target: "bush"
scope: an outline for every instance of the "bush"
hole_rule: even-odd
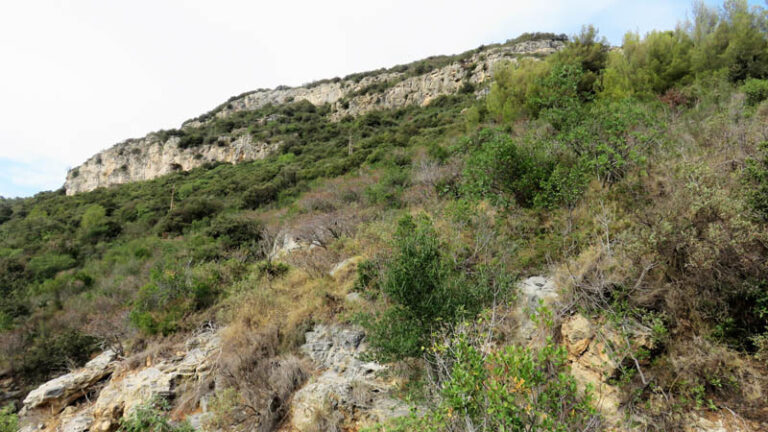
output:
[[[134,302],[129,317],[133,324],[147,334],[159,334],[167,335],[177,331],[182,320],[185,316],[193,312],[212,305],[218,293],[218,283],[221,277],[217,269],[212,265],[204,265],[193,268],[183,267],[176,265],[167,265],[154,268],[151,273],[151,281],[140,289]]]
[[[15,413],[12,405],[10,404],[0,409],[0,432],[15,432],[19,429],[18,422],[18,417]]]
[[[39,280],[50,278],[54,276],[60,271],[72,268],[76,263],[75,259],[68,255],[55,253],[51,252],[31,258],[26,268],[35,275]]]
[[[64,330],[51,334],[40,331],[37,335],[32,335],[32,340],[27,349],[21,353],[21,357],[15,362],[19,365],[17,371],[26,383],[35,383],[48,379],[53,375],[62,372],[72,365],[81,365],[88,361],[91,355],[98,347],[98,339],[85,335],[75,330]]]
[[[261,222],[247,217],[243,215],[233,214],[223,214],[216,217],[211,223],[208,233],[210,236],[223,242],[226,247],[231,248],[256,243],[260,241],[262,237],[263,226]]]
[[[373,289],[382,293],[390,305],[382,314],[365,316],[363,321],[369,332],[370,345],[379,358],[386,361],[421,355],[423,346],[428,345],[429,335],[443,325],[468,316],[474,316],[492,296],[493,283],[482,279],[480,271],[476,279],[469,278],[466,273],[454,268],[429,219],[425,216],[414,217],[406,216],[399,221],[395,237],[396,252],[393,258],[385,264],[379,284],[375,284]],[[361,273],[367,279],[372,277],[370,265]],[[358,288],[370,285],[370,279],[357,282]]]
[[[540,141],[528,142],[522,139],[516,140],[501,132],[492,130],[483,130],[479,137],[479,147],[471,152],[464,171],[463,191],[470,195],[488,198],[493,202],[505,206],[510,198],[520,206],[547,208],[562,204],[573,205],[580,197],[588,181],[587,164],[565,154],[556,155],[550,150],[552,144]]]
[[[421,430],[431,432],[450,430],[507,431],[517,432],[534,431],[568,432],[573,431],[600,431],[600,421],[593,404],[593,398],[588,388],[584,393],[578,389],[576,381],[570,373],[565,349],[549,341],[543,348],[536,350],[515,346],[507,346],[489,353],[477,348],[462,334],[444,344],[437,344],[431,349],[442,365],[450,365],[449,376],[439,389],[440,404],[422,417],[414,416],[394,428],[385,430]]]
[[[277,198],[280,188],[273,181],[262,185],[257,185],[252,187],[246,191],[243,197],[243,207],[246,208],[255,209],[260,207],[273,201]]]
[[[179,423],[175,423],[171,421],[168,415],[170,408],[169,404],[165,399],[156,398],[155,400],[139,406],[134,409],[130,416],[121,418],[119,432],[193,432],[194,428],[188,422]]]
[[[768,221],[768,141],[761,143],[761,147],[762,156],[757,159],[748,159],[745,174],[745,183],[749,186],[746,190],[747,198],[748,202],[759,218],[764,221]]]
[[[747,105],[755,106],[768,98],[768,79],[757,79],[751,78],[746,80],[741,89],[745,93]]]
[[[181,234],[185,228],[195,221],[200,220],[213,215],[221,210],[221,203],[216,200],[204,198],[191,198],[181,202],[162,219],[158,224],[158,230],[160,233]]]

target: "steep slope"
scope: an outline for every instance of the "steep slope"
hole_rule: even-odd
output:
[[[456,93],[461,90],[481,92],[480,85],[488,80],[496,64],[505,60],[515,61],[519,56],[546,56],[562,48],[565,42],[558,39],[546,39],[507,44],[481,49],[445,60],[434,70],[419,73],[420,69],[402,71],[392,70],[348,78],[325,81],[294,88],[279,88],[272,90],[259,90],[232,99],[211,113],[184,123],[182,130],[203,129],[215,119],[222,119],[239,112],[256,110],[269,105],[278,105],[305,100],[315,105],[331,105],[329,117],[336,120],[348,115],[356,116],[376,110],[398,108],[410,105],[425,105],[439,96]],[[186,171],[213,162],[237,163],[263,158],[280,144],[263,142],[253,138],[252,129],[238,128],[212,137],[211,142],[186,146],[179,137],[160,133],[152,133],[143,138],[128,140],[95,155],[80,166],[69,171],[64,186],[67,196],[111,185],[151,179],[180,170]],[[270,120],[261,118],[261,124]]]

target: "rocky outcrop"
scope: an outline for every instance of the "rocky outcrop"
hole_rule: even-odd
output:
[[[491,76],[495,63],[505,59],[513,59],[521,55],[549,55],[564,47],[564,42],[557,40],[539,40],[519,43],[508,46],[499,46],[481,50],[463,60],[454,62],[431,72],[414,76],[410,76],[403,72],[385,72],[368,76],[361,79],[334,80],[314,85],[292,88],[256,91],[230,101],[216,115],[221,118],[237,111],[258,109],[268,104],[278,105],[293,101],[306,100],[316,105],[325,104],[334,105],[334,117],[339,118],[348,115],[355,116],[379,109],[396,108],[412,104],[423,105],[438,96],[457,92],[465,82],[476,84],[481,83]],[[386,83],[389,87],[381,91],[365,93],[365,89]]]
[[[126,365],[116,361],[114,353],[108,351],[95,358],[83,368],[48,382],[31,392],[24,401],[24,408],[21,412],[21,422],[25,431],[55,431],[74,432],[95,431],[106,432],[116,430],[121,417],[130,415],[137,407],[159,397],[174,398],[183,381],[197,382],[208,376],[220,347],[220,338],[215,332],[205,332],[187,341],[184,351],[173,357],[141,369],[120,371]],[[97,384],[110,373],[113,374],[108,381]]]
[[[550,54],[565,46],[561,40],[540,40],[481,49],[473,54],[429,72],[420,74],[392,71],[373,73],[362,78],[338,79],[292,88],[283,87],[271,90],[259,90],[234,98],[216,110],[215,117],[225,117],[239,111],[259,109],[269,104],[277,105],[304,100],[316,105],[329,104],[332,108],[331,121],[348,115],[355,116],[376,110],[397,108],[409,105],[425,105],[441,95],[457,93],[468,83],[476,87],[491,77],[496,63],[505,60],[515,61],[520,56],[541,56]],[[69,171],[64,187],[68,195],[74,194],[112,185],[151,179],[180,170],[189,170],[210,162],[237,163],[266,157],[278,145],[254,142],[246,131],[235,131],[228,135],[219,137],[216,143],[180,149],[178,138],[161,139],[159,134],[150,134],[143,138],[125,141],[97,154],[80,166]],[[204,118],[187,121],[182,128],[202,127],[212,116],[204,116]]]
[[[102,379],[112,373],[115,363],[116,354],[109,349],[87,363],[84,367],[47,382],[29,393],[23,402],[24,406],[22,413],[41,407],[49,408],[54,412],[58,412],[73,401],[86,395],[89,388]]]
[[[320,325],[306,334],[306,343],[300,348],[313,362],[320,371],[319,375],[294,394],[290,421],[284,430],[308,431],[313,430],[337,430],[338,425],[358,426],[387,419],[392,417],[408,414],[408,408],[391,396],[392,384],[386,382],[381,376],[386,367],[374,362],[363,361],[358,357],[366,350],[365,335],[360,329],[350,329],[335,325]]]
[[[141,139],[130,140],[110,148],[94,156],[78,167],[69,171],[65,185],[67,196],[101,187],[156,178],[177,171],[186,171],[213,162],[237,163],[264,158],[278,145],[253,142],[249,134],[245,133],[235,138],[225,137],[220,142],[188,148],[180,148],[178,137],[172,137],[163,142],[155,133]]]
[[[519,296],[517,307],[514,311],[515,320],[518,324],[517,335],[518,341],[523,344],[527,344],[531,342],[537,334],[538,326],[537,321],[532,318],[539,313],[539,307],[548,307],[552,305],[560,298],[554,280],[541,276],[532,276],[520,282],[517,286]]]
[[[156,397],[172,397],[177,386],[182,379],[199,380],[203,378],[209,373],[216,354],[220,347],[220,340],[217,334],[211,333],[204,333],[187,342],[187,352],[178,357],[141,370],[137,372],[113,379],[109,383],[100,393],[98,398],[92,408],[94,421],[92,431],[106,432],[113,430],[117,427],[119,419],[123,416],[129,416],[138,406],[151,400]]]

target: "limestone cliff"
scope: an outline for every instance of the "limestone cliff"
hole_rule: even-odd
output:
[[[348,115],[355,116],[375,110],[396,108],[408,105],[425,105],[438,96],[455,93],[468,83],[474,91],[482,91],[479,86],[491,76],[495,64],[503,60],[515,61],[519,56],[543,56],[555,52],[565,44],[560,40],[537,40],[478,49],[429,72],[420,73],[418,68],[398,68],[340,79],[329,80],[294,88],[280,88],[251,92],[232,99],[207,115],[185,122],[183,129],[202,126],[214,117],[225,117],[239,111],[258,109],[268,104],[278,105],[303,100],[316,105],[329,104],[332,108],[330,119],[335,120]],[[216,143],[184,148],[180,146],[178,137],[163,139],[161,134],[152,133],[143,138],[125,141],[95,155],[80,166],[69,171],[64,187],[68,196],[101,187],[156,178],[178,170],[189,170],[211,162],[236,163],[264,158],[280,144],[255,143],[245,131],[234,131],[219,138]]]

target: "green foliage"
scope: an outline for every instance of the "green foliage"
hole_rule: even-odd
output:
[[[0,432],[15,432],[19,429],[18,422],[18,417],[15,413],[12,405],[8,405],[0,409]]]
[[[505,134],[489,129],[481,132],[478,141],[478,146],[470,155],[465,168],[463,190],[470,195],[489,198],[496,204],[505,205],[510,198],[519,205],[525,207],[550,207],[562,204],[571,205],[575,204],[586,186],[588,179],[588,172],[585,165],[564,154],[557,154],[549,143],[534,140],[514,139]]]
[[[263,225],[259,221],[252,219],[240,214],[232,214],[228,213],[218,215],[211,223],[208,232],[210,236],[222,242],[228,249],[242,245],[251,245],[256,243],[261,240],[262,236]]]
[[[18,356],[14,361],[17,365],[17,373],[26,382],[34,383],[50,378],[52,374],[64,371],[72,364],[83,364],[98,347],[98,339],[82,334],[76,330],[68,329],[57,329],[57,332],[41,331],[29,335],[29,348]]]
[[[538,83],[544,75],[548,73],[548,65],[544,62],[531,59],[522,59],[516,63],[502,63],[496,66],[494,73],[494,79],[491,85],[489,93],[485,101],[487,110],[492,119],[499,123],[508,123],[523,115],[533,116],[537,114],[536,108],[531,101],[539,90]],[[475,115],[479,117],[479,112]]]
[[[71,268],[76,265],[76,260],[69,255],[51,252],[32,257],[27,265],[27,269],[39,279],[46,279],[52,277],[60,271]]]
[[[689,83],[692,77],[691,62],[691,53],[693,42],[687,33],[679,29],[675,31],[652,32],[642,38],[636,33],[627,33],[624,37],[622,51],[611,53],[608,60],[608,65],[604,74],[602,95],[609,98],[620,99],[630,96],[644,97],[663,93],[673,87]]]
[[[470,344],[465,335],[459,335],[448,344],[432,347],[437,355],[450,355],[453,360],[450,376],[440,389],[441,403],[422,417],[414,416],[391,427],[383,426],[382,430],[398,431],[405,430],[442,431],[457,428],[482,431],[550,431],[555,432],[599,430],[599,423],[589,388],[584,394],[578,390],[576,380],[570,375],[566,350],[550,341],[540,351],[511,345],[487,354]]]
[[[378,358],[386,361],[420,355],[432,331],[439,329],[444,324],[453,322],[467,316],[474,316],[493,295],[492,285],[481,270],[477,276],[472,277],[452,266],[449,258],[446,254],[430,219],[423,215],[418,217],[405,216],[399,222],[395,237],[396,254],[384,266],[380,281],[373,289],[382,293],[390,306],[381,314],[367,317],[364,323],[369,331],[370,343]],[[370,286],[372,268],[368,267],[360,273],[366,280],[359,280],[357,286]]]
[[[600,76],[606,65],[608,54],[609,45],[606,39],[598,37],[598,31],[593,25],[583,27],[578,35],[574,36],[564,49],[551,57],[554,64],[564,64],[578,67],[582,72],[578,77],[577,89],[581,97],[589,100],[599,89]]]
[[[134,302],[130,315],[131,322],[144,332],[150,334],[159,334],[167,335],[177,331],[183,318],[193,312],[212,305],[218,293],[218,283],[221,278],[218,268],[212,265],[203,265],[193,268],[181,266],[177,264],[155,267],[151,273],[151,281],[140,289]]]
[[[746,101],[748,105],[755,106],[768,98],[768,79],[763,79],[763,80],[752,78],[748,78],[740,89],[746,94]]]
[[[170,404],[164,399],[157,398],[148,403],[136,407],[130,415],[121,419],[119,432],[193,432],[194,428],[188,422],[180,423],[175,423],[170,420],[168,416],[168,411],[170,411]]]
[[[692,54],[692,64],[694,72],[701,74],[721,70],[726,71],[731,81],[742,81],[748,77],[761,78],[768,76],[768,41],[766,34],[765,10],[760,7],[749,7],[747,0],[733,0],[725,2],[721,11],[716,12],[700,3],[694,10],[694,22],[689,26],[694,42],[694,48]]]
[[[747,185],[746,193],[748,202],[759,218],[768,222],[768,141],[762,143],[760,149],[762,154],[759,158],[747,160],[747,165],[745,171],[745,182]]]

